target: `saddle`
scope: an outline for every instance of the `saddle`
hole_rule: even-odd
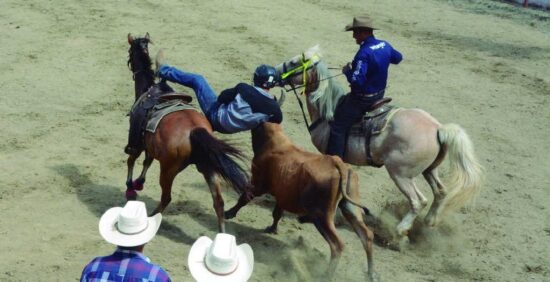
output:
[[[169,105],[187,105],[187,108],[194,108],[188,104],[192,101],[192,97],[183,93],[177,93],[165,83],[161,82],[152,86],[136,100],[129,113],[130,120],[130,124],[127,151],[141,152],[145,148],[144,137],[145,129],[152,114],[156,106],[165,103],[172,103]],[[162,117],[161,116],[154,127],[154,129]]]
[[[379,167],[383,166],[374,163],[372,157],[370,149],[370,140],[372,136],[379,134],[384,131],[389,121],[393,115],[398,109],[397,107],[388,104],[393,99],[386,97],[375,102],[364,115],[361,120],[355,123],[351,128],[348,134],[349,137],[354,136],[358,136],[365,137],[365,147],[367,154],[367,163],[372,166]]]

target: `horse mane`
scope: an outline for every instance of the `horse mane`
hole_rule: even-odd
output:
[[[327,66],[323,61],[319,61],[316,66],[317,80],[320,83],[316,90],[310,93],[308,97],[309,102],[317,108],[321,119],[332,121],[333,119],[335,109],[339,101],[346,93],[343,87],[334,79],[329,77],[332,76]]]
[[[130,45],[129,52],[128,50],[129,55],[127,63],[129,68],[131,69],[134,75],[138,72],[146,72],[147,76],[151,81],[151,85],[154,80],[154,73],[152,69],[152,61],[149,55],[142,50],[141,43],[142,41],[146,41],[147,45],[151,41],[147,38],[143,37],[144,38],[138,38],[134,39]],[[141,64],[143,69],[139,70],[134,69],[136,64]]]

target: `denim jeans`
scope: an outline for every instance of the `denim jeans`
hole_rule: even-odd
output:
[[[330,125],[330,135],[327,147],[326,154],[340,156],[343,160],[344,156],[347,139],[347,135],[353,124],[360,120],[365,113],[372,105],[376,101],[382,98],[384,92],[382,92],[379,98],[378,96],[366,99],[357,95],[351,93],[345,96],[343,102],[338,105],[335,111],[333,120]]]
[[[214,128],[218,127],[217,120],[217,111],[219,107],[216,94],[207,81],[202,75],[182,71],[174,67],[166,65],[161,65],[159,69],[159,75],[160,77],[169,81],[177,83],[193,89],[197,98],[200,107],[203,112]]]

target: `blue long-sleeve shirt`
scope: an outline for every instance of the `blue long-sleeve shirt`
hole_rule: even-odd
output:
[[[359,49],[352,62],[352,69],[345,74],[350,85],[352,94],[369,94],[378,92],[386,88],[387,82],[389,64],[397,64],[401,62],[402,58],[402,54],[396,50],[386,41],[376,39],[373,35],[362,42]]]

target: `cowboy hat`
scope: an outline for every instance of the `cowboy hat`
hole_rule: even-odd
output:
[[[213,281],[226,282],[243,282],[248,280],[252,274],[254,261],[253,252],[250,246],[247,244],[236,245],[236,240],[234,236],[229,234],[218,233],[213,241],[209,238],[205,236],[200,237],[192,246],[188,258],[188,263],[189,269],[194,279],[200,282]]]
[[[366,28],[376,30],[379,28],[374,27],[373,22],[371,18],[367,16],[358,16],[353,18],[353,22],[350,24],[346,25],[345,30],[345,31],[349,31],[360,28]]]
[[[159,213],[151,217],[147,217],[147,213],[145,203],[138,201],[128,201],[124,207],[114,207],[106,211],[102,216],[99,222],[99,230],[101,235],[107,242],[124,247],[131,247],[143,245],[151,240],[155,235],[159,228],[163,216]]]

